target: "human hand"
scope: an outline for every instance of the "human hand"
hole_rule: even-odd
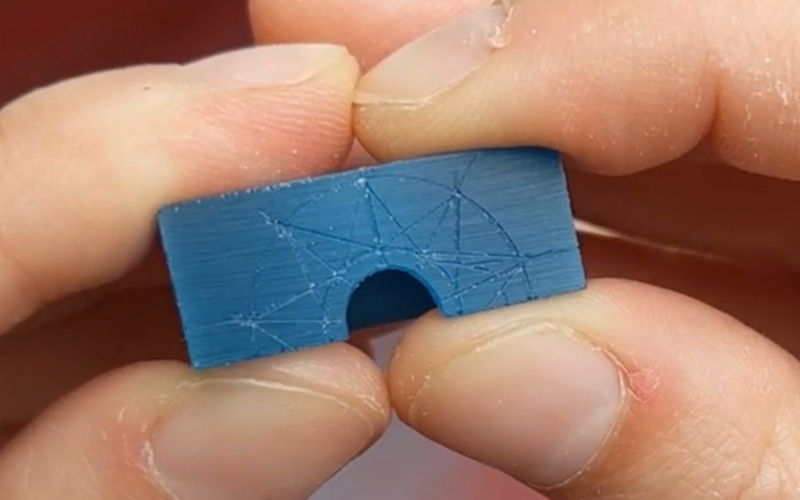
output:
[[[800,373],[797,305],[800,237],[796,215],[800,209],[800,88],[797,83],[799,13],[792,1],[517,1],[510,17],[502,4],[489,7],[383,58],[432,27],[452,22],[456,15],[489,3],[485,0],[434,2],[423,0],[353,0],[344,8],[339,0],[272,0],[253,3],[265,23],[255,27],[260,42],[313,40],[343,43],[371,69],[360,81],[355,121],[358,139],[381,160],[466,148],[535,144],[553,147],[568,155],[570,184],[577,216],[638,240],[583,235],[582,243],[590,284],[582,293],[448,321],[430,315],[414,325],[397,350],[388,376],[392,401],[402,419],[427,436],[451,448],[504,471],[553,498],[746,499],[800,498]]]
[[[0,499],[11,500],[159,499],[202,500],[303,499],[374,440],[388,423],[389,407],[383,376],[365,354],[350,346],[334,346],[210,372],[194,373],[181,363],[185,350],[162,258],[153,248],[155,211],[163,204],[195,196],[320,173],[340,166],[351,145],[352,94],[359,72],[358,64],[341,47],[259,48],[185,66],[157,65],[99,73],[59,83],[18,98],[0,111],[0,334]],[[56,35],[40,54],[55,55],[30,78],[52,82],[75,71],[67,62],[80,61],[79,67],[92,68],[150,59],[155,49],[145,44],[119,48],[130,59],[107,61],[65,50],[65,40]],[[114,15],[165,4],[154,1],[115,5],[93,21],[128,26]],[[7,9],[26,8],[25,1],[0,5],[0,38],[24,35]],[[182,1],[184,17],[171,1],[168,10],[179,19],[216,19],[201,8],[218,2],[197,2],[197,13]],[[5,77],[19,74],[0,63],[2,95],[17,95],[22,85]],[[203,52],[202,47],[231,42],[225,38],[187,45],[180,52]],[[59,2],[82,14],[92,12],[88,2]],[[137,13],[136,20],[162,19]],[[51,15],[38,1],[38,14]],[[8,44],[1,43],[0,54],[8,55]],[[168,41],[167,32],[155,38]]]

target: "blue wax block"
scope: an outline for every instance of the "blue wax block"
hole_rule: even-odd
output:
[[[184,202],[163,208],[159,215],[160,229],[192,364],[196,369],[209,368],[346,340],[352,330],[415,318],[436,306],[447,317],[469,314],[579,290],[586,285],[561,159],[556,152],[536,147],[454,153],[403,161]]]

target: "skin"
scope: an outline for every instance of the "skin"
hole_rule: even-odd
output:
[[[797,136],[800,119],[792,77],[795,33],[792,2],[665,2],[550,0],[518,3],[506,26],[511,39],[454,87],[411,109],[386,100],[363,101],[384,59],[407,43],[487,3],[479,0],[351,0],[345,10],[339,0],[252,0],[248,10],[231,2],[129,2],[106,14],[95,1],[49,1],[0,4],[0,75],[0,213],[0,414],[0,498],[124,498],[202,500],[208,491],[217,497],[302,499],[382,435],[392,407],[403,420],[428,437],[511,476],[552,498],[747,499],[797,498],[800,478],[798,323]],[[163,203],[260,183],[281,181],[353,165],[351,130],[373,157],[390,159],[478,146],[547,145],[566,153],[576,216],[626,236],[581,235],[589,286],[581,293],[446,322],[433,313],[410,325],[385,378],[364,353],[350,345],[337,345],[206,373],[188,371],[162,257],[155,243],[152,218]],[[250,43],[261,44],[315,42],[342,44],[353,54],[298,84],[258,89],[217,88],[182,66],[133,66],[145,62],[184,61]],[[572,353],[565,336],[614,364],[623,396],[612,430],[584,462],[556,462],[560,433],[598,391],[578,383],[584,365],[563,364],[563,378],[543,370],[549,360]],[[561,419],[532,420],[544,396],[580,393],[581,397],[557,397]],[[60,83],[68,77],[119,67],[129,69]],[[88,44],[78,25],[99,26]],[[150,151],[148,163],[130,151]]]

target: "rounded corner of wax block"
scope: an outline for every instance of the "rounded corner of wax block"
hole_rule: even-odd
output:
[[[189,358],[189,364],[192,370],[197,371],[203,371],[207,370],[212,367],[208,361],[205,357],[193,355],[190,351]],[[189,351],[193,350],[190,347]]]
[[[194,361],[190,363],[191,370],[197,372],[201,372],[206,370],[206,366],[203,363],[195,362]]]
[[[562,153],[557,150],[548,147],[540,146],[526,146],[508,150],[516,153],[517,158],[531,163],[531,167],[545,172],[554,171],[563,172],[564,163]]]
[[[156,221],[159,228],[163,228],[166,222],[167,223],[169,218],[168,207],[165,206],[158,209],[156,216]]]
[[[563,154],[557,150],[550,148],[543,148],[545,147],[539,149],[540,153],[547,159],[555,163],[560,168],[564,166],[563,158]]]
[[[179,207],[175,205],[167,205],[159,209],[156,215],[156,224],[162,238],[167,238],[176,226],[176,217],[179,211]]]
[[[161,219],[161,218],[170,216],[179,210],[179,204],[174,203],[171,203],[160,206],[157,211],[157,218]]]

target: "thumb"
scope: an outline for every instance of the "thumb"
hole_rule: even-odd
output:
[[[393,401],[400,417],[426,436],[465,455],[495,467],[543,491],[553,500],[604,498],[687,500],[743,498],[756,499],[797,498],[800,454],[800,400],[796,389],[800,381],[800,364],[756,332],[716,310],[672,292],[631,282],[595,280],[583,292],[454,320],[428,316],[415,323],[398,348],[390,368],[390,385]]]
[[[792,118],[800,105],[797,88],[792,88],[792,69],[797,63],[797,17],[793,2],[667,0],[659,2],[624,0],[593,2],[577,0],[503,0],[469,14],[418,39],[386,58],[363,77],[357,95],[356,129],[359,140],[374,156],[386,159],[449,150],[534,144],[560,150],[593,170],[614,174],[627,173],[675,160],[707,140],[730,165],[777,177],[800,179],[800,170],[792,159],[800,155],[800,121]]]

